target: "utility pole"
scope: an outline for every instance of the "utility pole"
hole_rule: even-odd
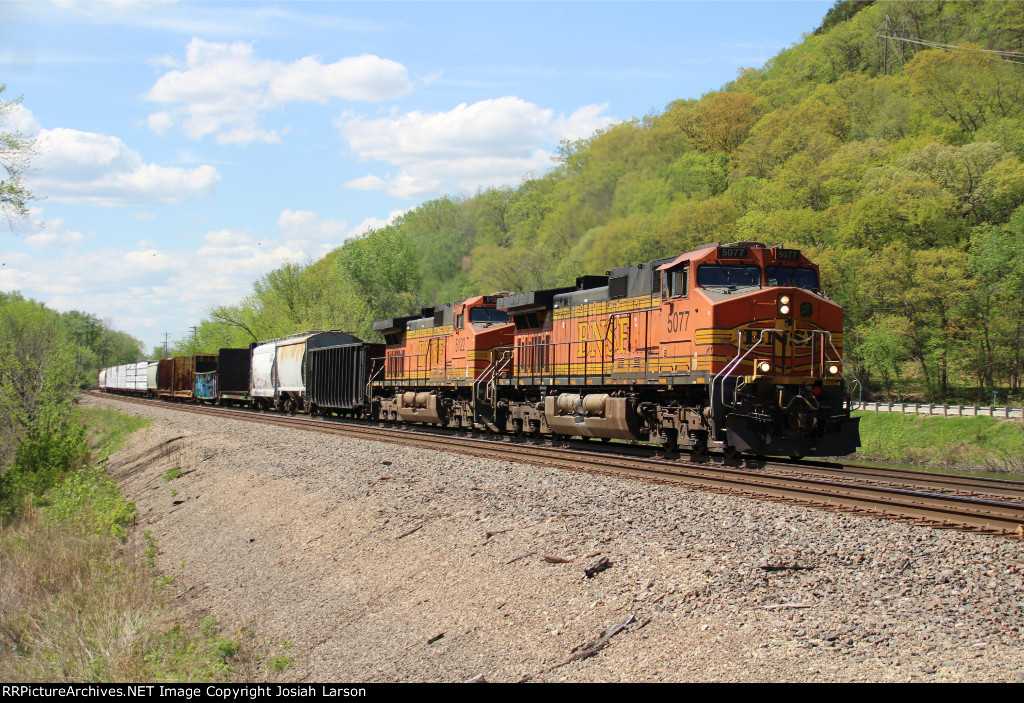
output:
[[[163,356],[164,360],[168,358],[169,350],[169,333],[165,332],[165,339]]]
[[[890,52],[889,47],[889,38],[899,41],[899,50],[898,55],[894,50],[892,58],[903,68],[905,61],[905,40],[912,38],[905,17],[901,18],[898,24],[894,25],[891,18],[887,15],[883,24],[876,29],[876,35],[883,42],[883,75],[889,75]]]

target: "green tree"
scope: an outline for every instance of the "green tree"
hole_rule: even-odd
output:
[[[6,469],[0,480],[0,497],[10,508],[10,501],[25,493],[39,495],[55,481],[61,472],[78,465],[85,457],[84,427],[72,419],[72,401],[81,381],[80,367],[58,314],[39,303],[9,294],[0,299],[0,469]]]
[[[0,182],[0,210],[12,229],[17,222],[28,216],[28,203],[36,197],[28,187],[26,177],[30,168],[30,160],[34,152],[35,140],[19,132],[0,130],[0,167],[4,168]],[[8,116],[12,114],[21,102],[21,98],[8,101],[3,99],[2,95],[6,88],[6,84],[0,84],[0,124]]]
[[[742,143],[759,116],[756,97],[740,92],[713,92],[704,95],[698,100],[677,101],[671,104],[663,118],[676,127],[694,147],[702,151],[716,151],[729,154]]]
[[[977,45],[963,45],[954,51],[931,50],[921,52],[906,66],[906,74],[910,80],[913,93],[921,97],[934,113],[948,119],[967,132],[975,132],[993,118],[1021,117],[1024,112],[1024,67],[1000,60],[997,56],[981,51]]]

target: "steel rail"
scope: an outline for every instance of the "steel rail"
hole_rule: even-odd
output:
[[[801,504],[901,519],[910,519],[922,525],[969,530],[1024,538],[1024,505],[991,499],[860,483],[843,474],[842,479],[772,474],[764,471],[663,459],[616,455],[551,446],[423,432],[407,427],[387,428],[315,418],[289,416],[195,405],[170,405],[172,409],[207,414],[212,413],[237,419],[267,423],[307,431],[318,431],[505,460],[511,460],[610,475],[628,476],[701,487],[738,494],[797,502]],[[124,396],[113,396],[119,400],[169,407],[163,403]]]
[[[780,461],[771,463],[771,469],[781,468],[786,471],[807,475],[817,475],[838,478],[857,477],[865,481],[874,481],[879,485],[886,484],[896,486],[916,486],[922,489],[958,491],[973,494],[982,493],[1024,503],[1024,481],[1018,481],[988,477],[979,477],[909,469],[903,469],[857,464],[843,464],[816,462],[793,463]]]

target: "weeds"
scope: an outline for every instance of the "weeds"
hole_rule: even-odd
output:
[[[281,641],[281,648],[287,653],[271,658],[270,663],[271,670],[277,673],[282,673],[293,665],[295,659],[288,654],[292,647],[292,643],[287,641]]]
[[[146,541],[146,547],[144,551],[144,561],[146,566],[151,569],[155,568],[156,564],[156,557],[159,552],[157,541],[150,530],[146,530],[143,534],[143,537]]]
[[[922,465],[939,468],[977,468],[995,472],[1024,473],[1024,421],[1003,421],[989,417],[934,418],[872,412],[864,414],[860,421],[862,444],[856,455],[864,459]]]
[[[250,629],[224,634],[216,617],[201,622],[167,611],[162,587],[174,584],[175,574],[153,576],[159,549],[152,531],[143,531],[141,560],[123,542],[136,515],[134,503],[126,501],[101,468],[80,466],[76,438],[90,437],[94,455],[104,458],[121,445],[128,434],[149,421],[91,409],[85,415],[89,428],[80,424],[46,446],[40,441],[21,454],[23,463],[3,473],[2,502],[4,520],[0,528],[0,561],[3,588],[0,600],[0,680],[12,682],[41,681],[221,681],[266,679],[288,668],[284,663],[262,665],[259,651],[262,645]]]

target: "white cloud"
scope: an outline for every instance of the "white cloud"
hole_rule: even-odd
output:
[[[213,247],[232,246],[247,245],[253,240],[249,232],[227,229],[208,232],[204,237],[203,241],[208,245]]]
[[[555,117],[553,112],[512,95],[470,104],[463,103],[448,112],[426,113],[415,111],[386,118],[364,119],[347,114],[336,120],[336,125],[358,158],[383,162],[400,167],[396,173],[385,178],[372,174],[346,182],[345,187],[364,190],[386,190],[389,194],[409,198],[420,198],[441,193],[454,187],[465,189],[515,183],[528,173],[546,170],[551,164],[552,153],[544,148],[559,140],[584,138],[613,122],[613,118],[602,115],[608,104],[586,105],[567,116]]]
[[[325,104],[330,98],[340,98],[352,101],[377,102],[396,98],[408,93],[413,87],[402,64],[372,55],[343,58],[332,64],[323,65],[316,57],[305,57],[285,66],[271,79],[269,87],[269,99],[278,104],[293,101],[309,101]]]
[[[143,238],[127,249],[109,248],[86,252],[37,248],[9,252],[0,258],[0,290],[20,290],[28,297],[44,300],[53,308],[86,310],[105,316],[114,316],[115,327],[137,326],[148,320],[169,330],[179,329],[186,321],[202,319],[212,305],[235,303],[251,293],[252,281],[287,261],[304,261],[313,252],[290,246],[280,238],[270,238],[251,231],[226,229],[207,232],[198,247],[190,249],[170,249]],[[63,222],[54,218],[47,223],[55,235]]]
[[[11,108],[9,112],[0,119],[0,126],[5,130],[20,132],[28,136],[32,136],[38,133],[41,129],[32,112],[21,104],[17,104]]]
[[[393,224],[397,218],[404,214],[408,210],[396,210],[389,213],[388,217],[382,220],[378,218],[366,218],[358,225],[350,230],[346,234],[346,238],[354,237],[363,234],[372,230],[378,229]]]
[[[168,112],[158,112],[150,114],[147,118],[147,125],[157,136],[162,136],[170,130],[174,123],[173,119]]]
[[[343,121],[340,126],[351,147],[361,158],[405,163],[422,158],[448,158],[485,153],[497,156],[514,156],[534,147],[548,135],[552,112],[515,97],[503,97],[470,104],[462,103],[450,111],[431,114],[415,111],[396,117],[367,120],[351,119]]]
[[[573,112],[568,118],[561,116],[551,124],[551,131],[559,140],[564,139],[574,140],[589,136],[598,130],[608,126],[613,120],[600,114],[609,107],[607,103],[584,106]]]
[[[64,128],[41,130],[37,138],[39,154],[35,165],[39,169],[33,180],[33,187],[54,201],[86,203],[107,206],[156,203],[179,203],[210,194],[221,175],[213,166],[201,165],[194,168],[166,167],[144,162],[141,156],[116,137]]]
[[[42,221],[42,210],[36,209],[30,209],[30,219],[35,222],[39,222],[38,231],[25,237],[25,243],[35,248],[70,249],[76,247],[87,239],[86,235],[78,231],[67,229],[65,220],[60,217]]]
[[[342,239],[348,227],[348,223],[344,220],[331,218],[327,219],[319,219],[314,211],[298,210],[299,211],[285,210],[280,213],[277,223],[283,236],[289,239],[301,240],[329,241]]]
[[[321,217],[309,210],[283,210],[278,217],[278,233],[262,233],[245,229],[207,230],[197,245],[190,248],[170,248],[143,237],[124,248],[108,247],[94,252],[26,246],[0,256],[0,290],[21,290],[25,296],[43,300],[57,310],[78,309],[113,318],[116,328],[156,327],[155,332],[180,330],[182,326],[206,317],[211,306],[235,303],[252,293],[252,282],[287,261],[302,262],[321,255],[346,239],[394,221],[403,211],[392,211],[385,220],[370,218],[350,229],[343,220]],[[46,232],[56,235],[69,233],[62,219],[48,219]],[[146,339],[149,345],[159,340]],[[42,219],[42,211],[33,214]]]
[[[379,190],[384,190],[387,186],[387,182],[383,179],[377,176],[371,174],[366,176],[346,182],[344,186],[351,189],[372,191]]]
[[[344,58],[329,64],[323,64],[318,57],[307,56],[289,64],[257,58],[252,43],[240,42],[229,44],[192,38],[186,50],[185,65],[179,70],[169,71],[159,78],[144,98],[149,101],[173,107],[150,115],[147,121],[152,131],[163,135],[172,124],[180,124],[186,135],[197,140],[216,133],[218,142],[246,144],[254,141],[270,143],[280,141],[280,134],[259,124],[262,113],[294,101],[326,102],[336,98],[356,101],[373,102],[397,98],[411,91],[412,85],[404,65],[372,55]]]

